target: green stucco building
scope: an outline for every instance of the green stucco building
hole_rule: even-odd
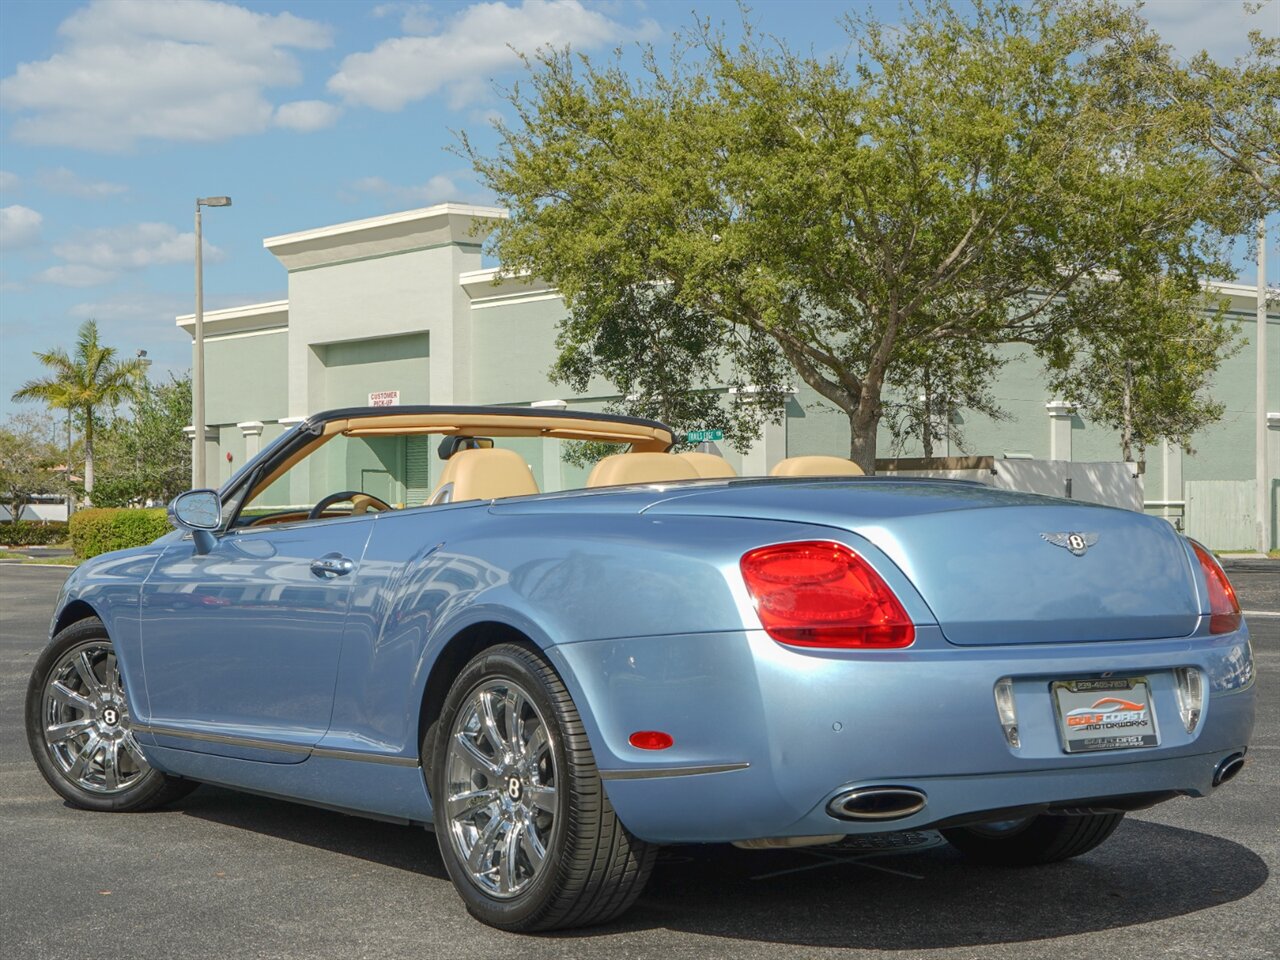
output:
[[[451,203],[268,238],[263,243],[288,273],[288,300],[205,312],[209,483],[220,483],[263,445],[299,419],[321,409],[377,403],[422,404],[542,404],[597,411],[612,395],[604,382],[584,396],[571,396],[547,378],[563,303],[555,291],[537,280],[496,280],[496,270],[483,268],[475,220],[503,215],[500,210]],[[1195,438],[1195,455],[1168,448],[1149,450],[1142,487],[1148,510],[1168,517],[1219,549],[1252,547],[1255,417],[1268,416],[1269,464],[1266,478],[1274,546],[1280,485],[1280,402],[1280,312],[1268,312],[1268,412],[1255,410],[1255,292],[1251,286],[1215,285],[1214,291],[1228,297],[1246,345],[1218,371],[1214,392],[1227,405],[1224,420]],[[1011,419],[1000,423],[959,411],[966,447],[940,451],[948,454],[1083,461],[1118,460],[1119,442],[1114,432],[1088,423],[1047,392],[1038,362],[1017,356],[1004,369],[994,392]],[[784,423],[769,427],[749,454],[721,451],[743,475],[763,474],[782,457],[814,453],[848,454],[848,421],[797,378]],[[352,489],[363,489],[394,503],[421,503],[427,496],[441,467],[426,442],[401,438],[342,468]],[[562,462],[553,444],[529,449],[530,464],[543,491],[577,485],[583,472]],[[314,503],[310,489],[279,490],[279,502]],[[194,334],[194,317],[183,316],[176,323]]]

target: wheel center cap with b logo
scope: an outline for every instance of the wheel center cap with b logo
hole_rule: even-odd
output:
[[[103,722],[110,726],[114,726],[118,724],[120,720],[120,712],[114,707],[108,707],[103,710],[102,717]]]
[[[515,777],[510,777],[507,782],[507,794],[512,801],[519,801],[522,794],[522,788],[520,780]]]

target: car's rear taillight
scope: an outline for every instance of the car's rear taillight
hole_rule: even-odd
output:
[[[1240,628],[1242,620],[1240,607],[1234,590],[1222,568],[1214,557],[1197,542],[1191,542],[1206,580],[1210,607],[1210,632],[1216,634],[1232,632]]]
[[[900,601],[870,565],[846,546],[834,542],[814,541],[772,545],[751,550],[740,559],[741,571],[765,631],[774,639],[787,645],[833,648],[899,648],[908,646],[914,641],[914,627]]]

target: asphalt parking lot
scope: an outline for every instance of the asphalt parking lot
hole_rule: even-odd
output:
[[[66,571],[49,567],[0,565],[0,955],[9,960],[52,958],[316,958],[757,957],[1122,958],[1280,958],[1280,744],[1280,566],[1242,563],[1231,574],[1250,620],[1259,672],[1260,711],[1248,767],[1210,800],[1181,799],[1130,816],[1110,841],[1086,857],[1049,867],[1008,872],[965,865],[935,834],[904,835],[898,851],[846,849],[762,853],[723,848],[669,848],[636,908],[620,924],[570,934],[527,937],[499,933],[472,921],[451,889],[430,833],[208,787],[161,813],[100,815],[69,808],[45,785],[28,754],[20,717],[29,671],[43,642],[54,597]]]

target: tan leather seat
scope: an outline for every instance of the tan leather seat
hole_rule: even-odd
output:
[[[731,465],[722,457],[707,453],[690,451],[676,454],[678,458],[683,460],[690,465],[701,478],[708,479],[733,478],[738,475]]]
[[[699,479],[699,475],[693,466],[679,456],[666,453],[645,452],[620,454],[606,457],[599,461],[590,473],[586,484],[587,488],[634,484],[658,483]]]
[[[485,500],[539,494],[538,486],[528,466],[520,455],[510,449],[491,448],[459,450],[447,461],[436,490],[428,502],[432,504],[478,500]]]
[[[779,462],[770,472],[770,476],[781,477],[855,476],[864,476],[864,472],[854,461],[834,456],[814,455],[787,458]]]

